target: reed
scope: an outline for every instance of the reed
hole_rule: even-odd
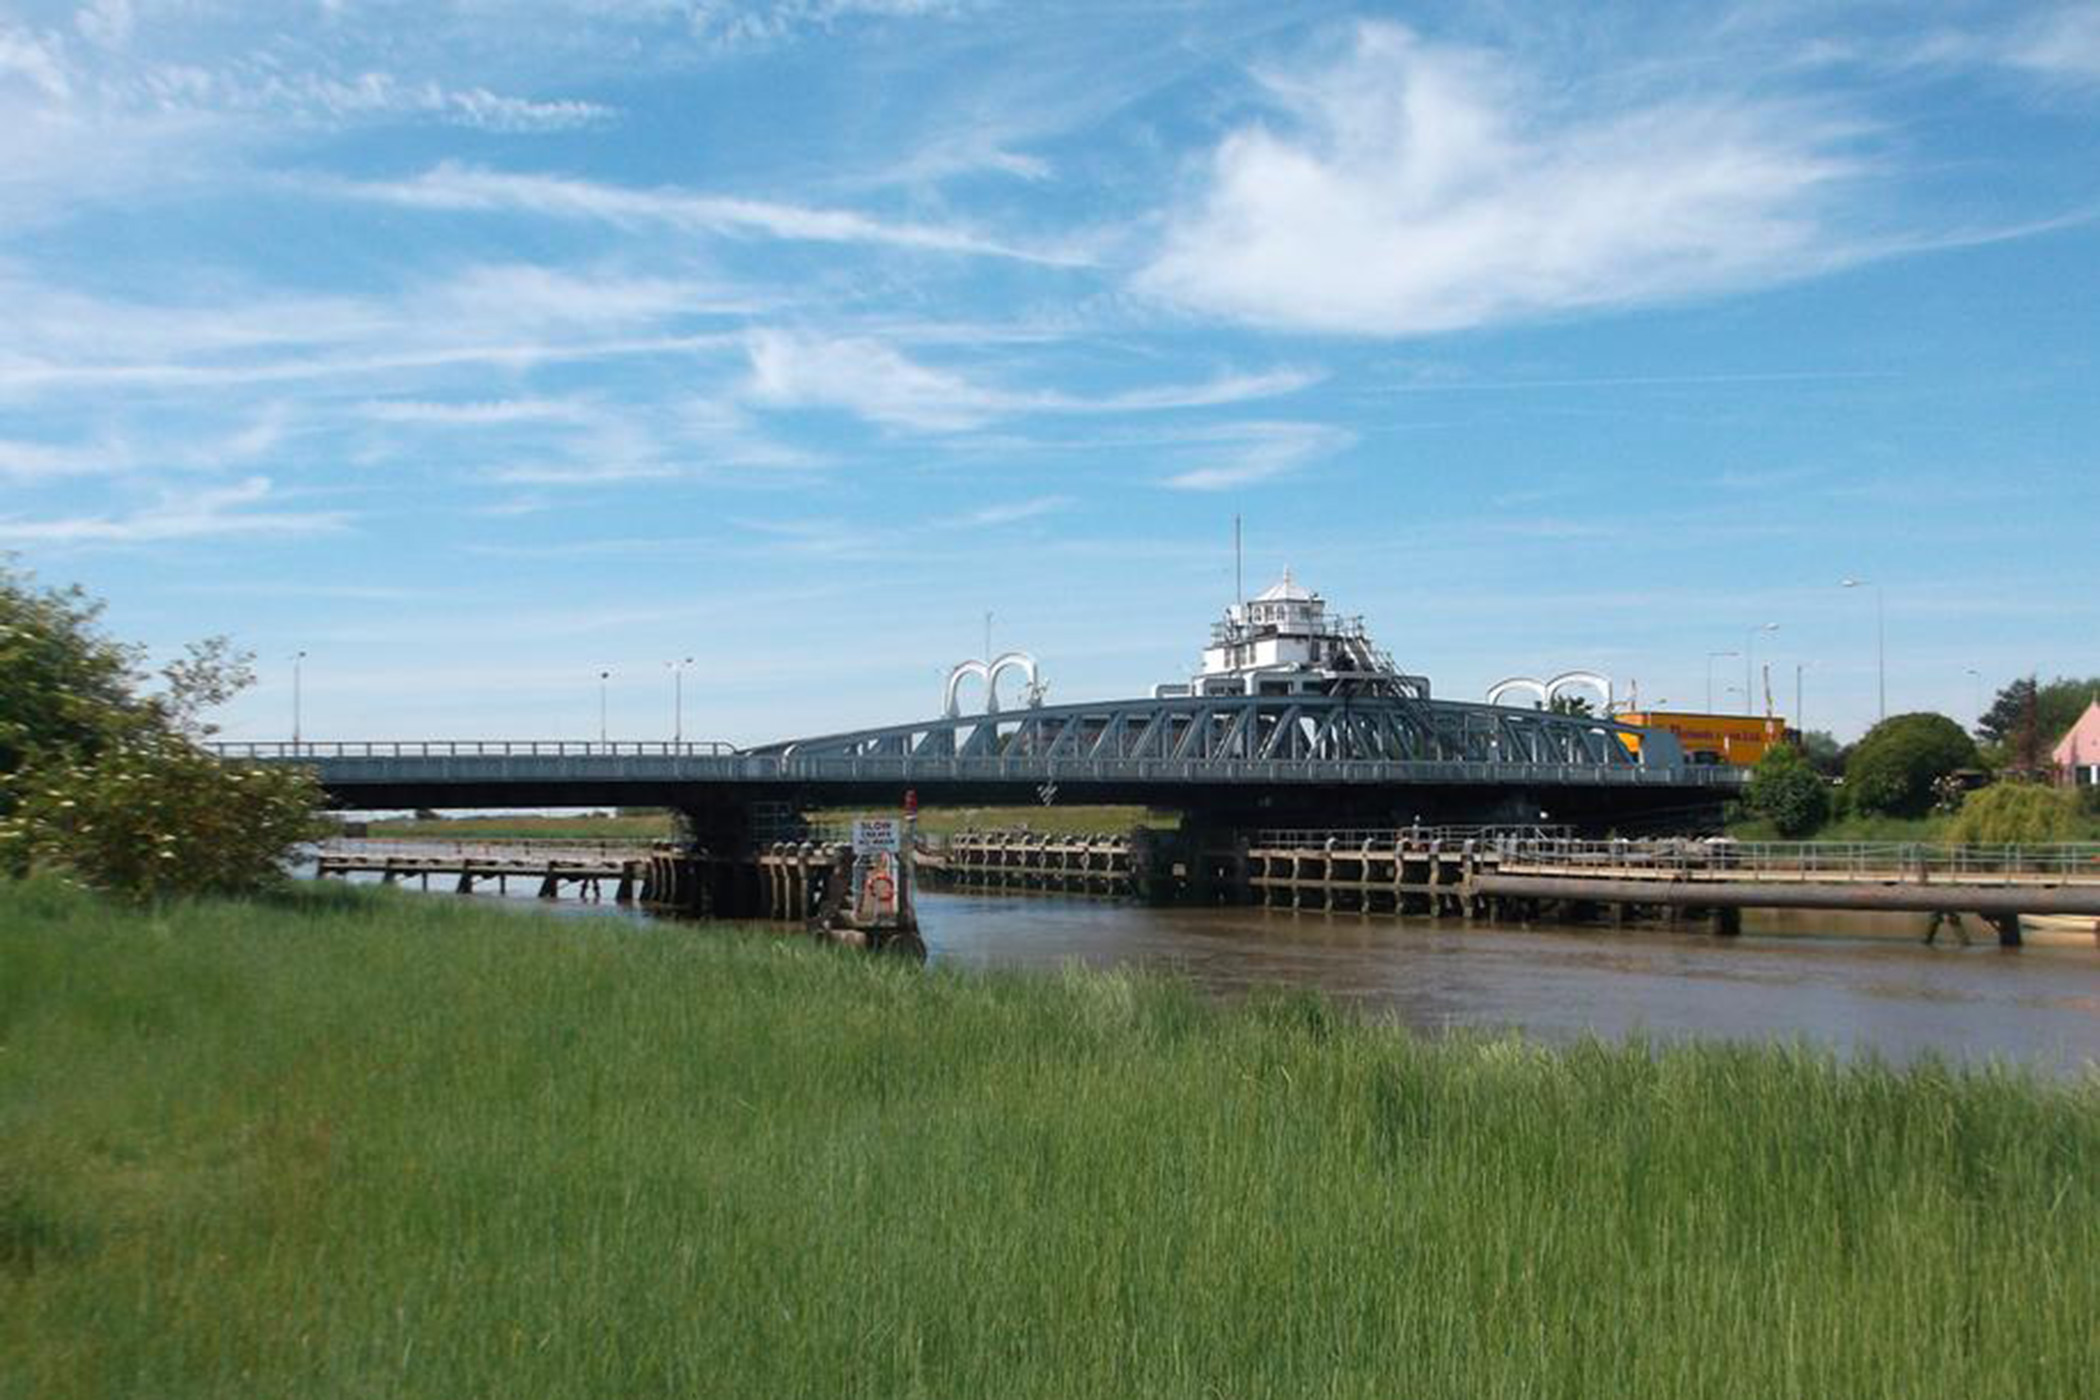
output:
[[[1419,1039],[1287,993],[1223,1008],[1172,982],[1116,975],[982,976],[892,966],[756,931],[558,918],[340,888],[269,902],[120,911],[50,883],[0,884],[0,1396],[1357,1396],[2066,1396],[2088,1392],[2100,1285],[2100,1079],[1836,1061],[1804,1048]]]

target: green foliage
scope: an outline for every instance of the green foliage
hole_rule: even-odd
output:
[[[1810,730],[1801,736],[1800,745],[1803,755],[1816,772],[1828,778],[1842,777],[1845,767],[1846,751],[1833,734],[1823,730]]]
[[[1830,816],[1829,786],[1810,764],[1806,756],[1791,744],[1777,744],[1769,748],[1754,767],[1744,800],[1752,812],[1769,820],[1780,839],[1799,840],[1815,832]]]
[[[1958,844],[2021,844],[2069,841],[2077,838],[2080,826],[2077,797],[2066,791],[2028,782],[2005,781],[1968,793],[1946,833],[1946,840]]]
[[[252,890],[279,878],[295,845],[315,835],[319,788],[303,773],[218,762],[195,743],[211,731],[203,713],[252,681],[246,660],[220,638],[198,643],[161,673],[162,689],[151,696],[137,693],[136,652],[99,635],[99,608],[76,589],[49,593],[0,568],[0,752],[0,873],[17,877],[39,868],[60,869],[94,887],[133,899]]]
[[[1923,712],[1893,716],[1877,725],[1855,745],[1846,765],[1846,786],[1849,810],[1854,813],[1906,816],[1922,815],[1933,804],[1935,784],[1958,769],[1973,766],[1977,761],[1976,745],[1954,720],[1935,713]]]
[[[2100,677],[2075,678],[2059,677],[2043,685],[2028,677],[2015,680],[2000,691],[1976,726],[1979,735],[1994,746],[2006,764],[2024,764],[2029,761],[2046,762],[2049,752],[2096,698],[2100,698]]]
[[[1589,697],[1579,694],[1563,693],[1553,696],[1547,707],[1549,712],[1561,715],[1584,717],[1596,714],[1595,704]]]

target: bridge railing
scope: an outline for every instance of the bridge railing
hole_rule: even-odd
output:
[[[2019,845],[1948,845],[1878,842],[1739,842],[1730,839],[1582,840],[1505,841],[1492,843],[1505,862],[1573,869],[1631,869],[1708,874],[1718,871],[1800,878],[1890,879],[1909,881],[2011,877],[2089,880],[2100,884],[2100,843],[2062,843]]]
[[[1277,828],[1257,830],[1249,837],[1249,845],[1257,849],[1324,849],[1331,845],[1341,851],[1361,849],[1388,850],[1404,845],[1423,846],[1432,843],[1455,848],[1469,841],[1485,846],[1508,841],[1557,841],[1571,837],[1574,827],[1538,825],[1447,825],[1367,828]]]
[[[277,760],[300,759],[503,757],[715,757],[737,754],[735,745],[714,741],[451,740],[381,741],[217,742],[203,746],[220,757]]]

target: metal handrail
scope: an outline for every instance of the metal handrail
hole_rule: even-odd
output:
[[[1503,862],[1571,869],[1643,869],[1687,873],[1732,873],[1915,881],[1982,876],[2042,876],[2100,881],[2100,843],[2060,843],[2017,845],[1940,845],[1911,842],[1739,842],[1724,839],[1499,841],[1493,848]]]
[[[715,741],[455,740],[377,740],[369,741],[215,742],[202,746],[219,757],[280,760],[319,759],[457,757],[717,757],[737,754],[736,745]]]

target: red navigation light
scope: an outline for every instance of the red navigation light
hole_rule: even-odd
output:
[[[918,802],[915,789],[909,789],[904,795],[903,809],[907,817],[915,816],[918,809]]]

